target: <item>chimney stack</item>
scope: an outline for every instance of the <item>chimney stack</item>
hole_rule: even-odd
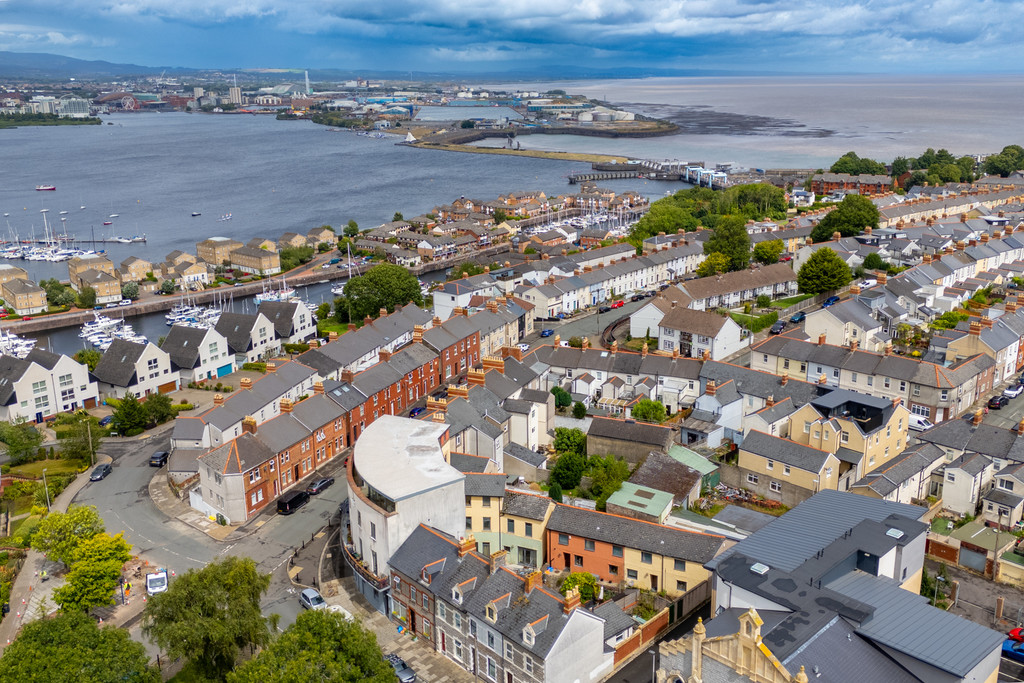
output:
[[[887,282],[887,274],[884,272],[878,272],[876,278],[879,285],[885,285]]]
[[[854,339],[850,341],[850,351],[854,351],[858,350],[859,346],[859,340]]]
[[[827,334],[823,332],[819,334],[817,345],[820,346],[825,345],[827,340]]]
[[[716,396],[717,386],[715,380],[708,379],[706,385],[706,389],[705,393],[710,396]]]
[[[329,342],[333,342],[338,340],[339,334],[335,331],[330,331],[328,337]],[[355,323],[349,323],[349,331],[353,331],[355,328]]]
[[[353,383],[355,373],[349,369],[344,369],[341,373],[340,377],[342,382],[349,383]]]
[[[851,295],[856,296],[860,294],[861,292],[860,286],[858,284],[854,284],[850,286],[850,290],[849,290]]]
[[[474,537],[471,535],[461,540],[457,553],[460,559],[469,553],[475,551],[476,547],[476,543]]]
[[[617,340],[613,340],[611,344],[610,351],[613,355],[617,352],[618,348],[618,344]]]
[[[769,395],[766,400],[766,407],[770,408],[774,406],[775,402],[774,395]]]
[[[251,416],[245,416],[242,422],[242,429],[243,433],[247,432],[253,434],[257,434],[257,423],[255,418]]]
[[[492,575],[500,568],[506,565],[507,559],[507,551],[503,549],[491,554],[489,558],[489,574]]]
[[[923,264],[930,264],[932,261],[932,256],[929,254],[925,254],[922,260]]]
[[[553,344],[556,348],[557,347],[561,346],[561,339],[560,334],[556,334],[553,339]]]
[[[214,406],[219,406],[223,405],[224,401],[224,397],[221,393],[216,393],[213,398]],[[251,385],[251,380],[249,380],[249,381]],[[243,379],[248,379],[247,377]]]
[[[413,343],[422,343],[424,331],[424,327],[421,325],[415,325],[413,333]]]
[[[280,412],[283,414],[287,413],[291,413],[293,408],[293,404],[291,400],[287,398],[282,398],[280,401]]]
[[[251,389],[253,383],[251,378],[247,377],[240,378],[240,389]]]
[[[324,392],[324,386],[322,381],[318,381],[314,383],[313,388],[314,395],[323,394]]]
[[[701,357],[703,361],[709,361],[711,357],[710,355],[710,351],[706,350],[704,350]]]
[[[266,362],[266,369],[267,373],[272,373],[276,372],[277,367],[277,363],[273,361]]]
[[[1016,431],[1018,435],[1024,435],[1024,418],[1022,418],[1020,422],[1017,426]]]
[[[641,357],[644,358],[648,355],[649,349],[648,344],[645,342],[642,347],[641,352]]]
[[[892,353],[893,347],[891,340],[887,340],[884,347],[884,355],[889,357]]]
[[[823,373],[819,376],[817,384],[821,385],[825,385],[827,382],[827,374]]]
[[[524,593],[529,595],[533,589],[543,585],[543,575],[541,571],[534,571],[525,577],[525,582]]]
[[[782,386],[786,386],[788,382],[789,378],[788,375],[788,371],[783,371],[781,378],[780,385]]]
[[[571,614],[574,610],[580,606],[580,597],[578,588],[571,588],[566,594],[564,598],[564,605],[563,610],[566,615]]]
[[[982,323],[975,321],[971,321],[969,324],[969,335],[980,336],[982,327]]]
[[[983,413],[982,409],[976,410],[972,419],[972,425],[977,426],[981,424],[983,420]]]
[[[983,328],[990,329],[993,327],[994,321],[986,315],[981,318],[981,324]]]

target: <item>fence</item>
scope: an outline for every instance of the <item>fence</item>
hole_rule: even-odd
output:
[[[670,602],[656,595],[656,605],[668,602],[657,614],[641,626],[628,638],[615,647],[614,662],[616,668],[631,659],[648,645],[655,642],[661,634],[668,630],[675,624],[691,615],[711,598],[711,581],[705,581],[685,593],[677,600]],[[627,591],[625,596],[616,600],[617,604],[625,610],[636,604],[640,591]]]

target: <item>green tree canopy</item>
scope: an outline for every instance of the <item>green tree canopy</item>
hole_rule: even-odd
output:
[[[597,583],[594,575],[588,572],[572,572],[564,579],[562,584],[559,589],[563,596],[567,594],[569,590],[575,588],[579,590],[579,596],[582,603],[587,603],[594,599],[597,594]]]
[[[867,270],[887,270],[888,265],[877,252],[872,252],[866,256],[863,262],[863,267]]]
[[[123,298],[133,300],[139,298],[139,285],[135,282],[125,282],[121,288],[121,294]]]
[[[804,293],[814,294],[837,290],[851,282],[852,274],[846,263],[831,248],[823,247],[816,250],[801,267],[797,275],[797,279],[799,290]]]
[[[484,267],[472,261],[464,261],[452,269],[447,279],[450,280],[456,280],[461,278],[465,275],[470,277],[484,273]]]
[[[96,291],[90,286],[86,285],[81,288],[77,297],[76,304],[79,308],[86,309],[92,309],[96,304]]]
[[[552,482],[549,488],[549,495],[550,499],[556,502],[562,502],[562,489],[559,483],[556,481]]]
[[[563,490],[571,490],[579,485],[583,474],[586,468],[586,456],[574,451],[568,451],[560,454],[550,475],[550,481],[558,483]]]
[[[39,447],[43,441],[42,433],[22,418],[12,422],[0,423],[0,439],[6,446],[6,452],[10,456],[12,464],[16,465],[36,458]]]
[[[698,277],[706,277],[723,273],[728,272],[730,264],[729,257],[724,254],[718,253],[711,253],[699,264],[696,273]]]
[[[358,225],[355,220],[350,220],[344,228],[343,232],[344,236],[351,238],[356,237],[359,233],[359,229]]]
[[[551,392],[555,398],[555,404],[556,408],[563,408],[571,406],[572,400],[571,395],[565,390],[558,386],[553,386]]]
[[[41,521],[32,539],[32,547],[52,560],[61,562],[67,566],[71,565],[76,550],[81,543],[105,532],[104,524],[94,506],[71,505],[66,512],[52,512]]]
[[[573,418],[578,419],[582,419],[586,417],[587,411],[586,406],[581,402],[578,401],[573,404],[572,410],[572,414]]]
[[[404,217],[402,213],[397,211],[393,214],[392,222],[393,221],[403,221]]]
[[[134,393],[128,392],[120,401],[119,405],[115,409],[112,415],[112,427],[122,434],[129,434],[142,433],[149,421],[149,415],[144,405],[140,403]]]
[[[897,178],[910,170],[910,161],[904,157],[898,156],[893,161],[891,165],[891,175],[893,178]]]
[[[169,584],[168,591],[151,596],[143,613],[143,632],[171,657],[187,659],[201,674],[213,679],[221,679],[233,668],[240,649],[249,646],[264,646],[270,643],[270,625],[261,608],[261,598],[269,587],[270,574],[259,574],[253,559],[230,556],[197,570],[190,570]]]
[[[664,422],[667,418],[665,406],[659,401],[644,398],[639,401],[631,408],[631,415],[634,419],[646,422],[650,422],[659,423]]]
[[[363,275],[352,278],[345,285],[343,290],[344,308],[351,307],[353,318],[362,319],[367,316],[376,317],[382,308],[392,313],[396,306],[411,303],[422,305],[422,295],[418,279],[406,269],[400,266],[391,264],[380,264],[371,268]]]
[[[838,232],[844,237],[859,235],[865,227],[877,228],[879,219],[879,210],[869,198],[859,195],[849,194],[813,228],[811,235],[814,242],[824,242],[832,239],[833,233]]]
[[[73,359],[78,362],[87,366],[90,371],[94,371],[96,366],[102,358],[102,352],[94,348],[89,348],[85,349],[81,349],[73,354]]]
[[[772,240],[768,241],[760,242],[753,247],[753,259],[759,263],[766,265],[770,265],[778,262],[780,257],[785,250],[785,243],[781,240]]]
[[[751,257],[750,239],[744,218],[736,216],[723,216],[717,223],[713,230],[711,235],[704,245],[704,254],[722,253],[729,258],[730,270],[740,270],[747,267]]]
[[[53,600],[65,611],[87,611],[94,607],[114,604],[114,591],[119,585],[123,566],[131,557],[131,547],[120,533],[112,537],[105,533],[100,533],[86,540],[81,541],[73,553],[69,572],[65,575],[65,583],[54,591]]]
[[[241,665],[227,676],[228,683],[352,683],[370,682],[389,683],[395,680],[394,670],[383,657],[374,634],[341,614],[324,610],[309,610],[299,615],[294,624],[290,626],[271,644],[262,650],[257,657]]]
[[[582,430],[575,428],[556,427],[555,432],[555,437],[553,442],[553,446],[557,452],[561,453],[568,452],[572,452],[586,455],[586,435]]]
[[[855,152],[850,151],[835,161],[829,170],[833,173],[846,173],[851,175],[872,174],[885,175],[887,172],[885,165],[879,162],[866,158],[861,158]]]
[[[60,444],[61,457],[70,460],[78,460],[85,463],[91,463],[100,445],[104,430],[99,425],[99,420],[83,410],[66,417],[65,428],[57,433]]]
[[[160,286],[160,292],[166,295],[171,294],[175,291],[177,287],[173,280],[164,280]]]
[[[101,628],[91,617],[80,611],[59,612],[54,616],[32,621],[24,625],[18,638],[6,648],[0,661],[0,680],[22,683],[55,683],[69,681],[91,682],[158,683],[161,679],[160,674],[149,666],[149,657],[143,645],[132,640],[127,630],[110,626]]]
[[[156,393],[149,396],[144,405],[149,420],[158,424],[162,424],[175,417],[175,413],[172,407],[172,400],[170,396],[166,394]]]

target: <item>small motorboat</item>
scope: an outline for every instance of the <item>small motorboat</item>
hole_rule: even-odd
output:
[[[196,217],[201,216],[201,213],[199,212],[192,212],[191,215],[192,217]]]

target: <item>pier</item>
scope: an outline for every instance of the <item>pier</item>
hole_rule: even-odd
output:
[[[691,162],[669,161],[662,162],[648,161],[641,161],[636,163],[618,164],[593,164],[591,171],[575,173],[568,176],[569,184],[576,184],[582,182],[599,182],[605,180],[636,178],[682,182],[714,189],[723,189],[729,186],[728,174],[723,171],[706,169],[701,162]]]

